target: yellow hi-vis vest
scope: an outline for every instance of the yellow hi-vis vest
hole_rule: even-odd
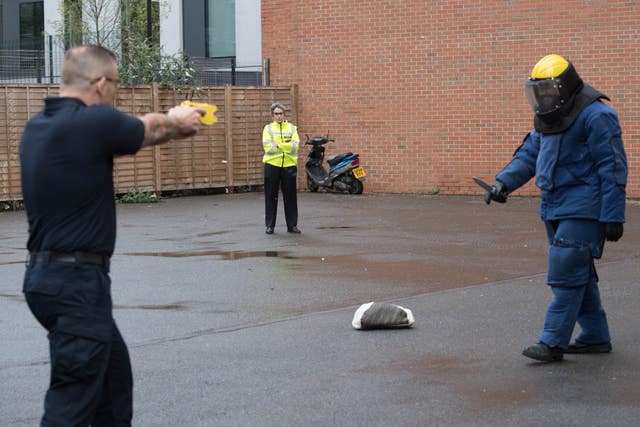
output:
[[[297,127],[287,121],[280,123],[274,121],[264,126],[262,140],[265,153],[263,157],[263,163],[267,163],[279,167],[284,167],[297,166],[297,155],[300,141],[297,131]]]

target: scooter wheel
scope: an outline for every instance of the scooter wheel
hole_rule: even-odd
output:
[[[350,184],[349,189],[349,194],[362,194],[363,192],[363,183],[359,180],[354,178]]]

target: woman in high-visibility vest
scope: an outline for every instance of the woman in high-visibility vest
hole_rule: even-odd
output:
[[[265,215],[266,233],[273,234],[276,222],[279,187],[282,191],[287,229],[289,233],[300,233],[297,224],[298,220],[297,197],[297,155],[300,141],[296,126],[285,119],[285,106],[280,103],[273,103],[270,108],[273,121],[264,127],[262,140],[265,153],[263,157],[264,169]]]

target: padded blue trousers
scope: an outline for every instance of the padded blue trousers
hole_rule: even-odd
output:
[[[598,284],[598,278],[593,259],[601,257],[604,244],[603,226],[600,222],[591,220],[562,220],[558,221],[545,221],[549,242],[548,283],[551,287],[554,297],[547,310],[544,321],[544,328],[539,340],[551,347],[566,348],[570,342],[576,323],[580,326],[581,330],[576,339],[586,344],[597,344],[611,341],[606,315],[602,306]]]

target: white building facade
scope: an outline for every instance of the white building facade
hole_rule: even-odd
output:
[[[159,9],[160,32],[159,41],[163,53],[171,55],[183,53],[192,58],[197,58],[204,67],[212,67],[232,60],[237,72],[260,73],[262,60],[261,47],[261,31],[260,0],[154,0],[155,7]],[[0,0],[0,52],[5,52],[10,49],[22,49],[26,46],[44,50],[42,65],[45,70],[45,76],[59,76],[59,64],[47,59],[55,56],[49,51],[52,47],[47,41],[47,37],[59,34],[63,20],[61,13],[64,2],[70,0]],[[119,7],[119,0],[110,0],[114,8]],[[56,57],[61,57],[61,53],[54,51]],[[101,0],[72,0],[76,1],[103,1]],[[65,48],[53,46],[57,51]]]

